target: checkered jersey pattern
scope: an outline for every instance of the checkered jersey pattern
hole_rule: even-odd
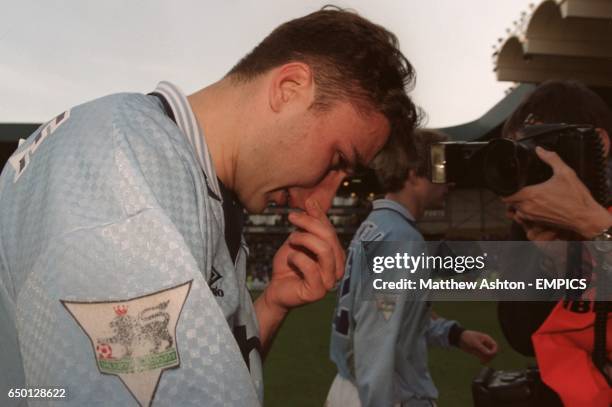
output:
[[[0,329],[3,333],[0,366],[10,366],[0,379],[1,387],[62,387],[67,389],[68,399],[29,401],[30,405],[90,405],[129,406],[138,404],[116,375],[102,375],[97,368],[92,343],[59,301],[118,301],[148,294],[191,281],[192,285],[177,325],[176,338],[181,366],[163,372],[152,405],[256,406],[261,400],[261,363],[251,363],[250,375],[232,332],[236,321],[256,327],[250,298],[240,284],[244,279],[229,258],[223,237],[221,206],[208,195],[202,170],[183,134],[165,115],[153,97],[136,94],[119,94],[109,96],[71,109],[69,119],[44,139],[30,156],[28,165],[16,182],[13,168],[7,164],[0,179]],[[213,266],[221,273],[225,297],[216,299],[207,284]],[[16,152],[27,150],[36,136],[35,132]],[[10,405],[19,401],[2,399],[1,405]]]

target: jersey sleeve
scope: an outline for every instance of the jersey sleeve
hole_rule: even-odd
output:
[[[153,397],[153,405],[190,405],[196,401],[208,405],[221,405],[235,398],[250,406],[257,404],[250,377],[232,334],[193,257],[172,225],[154,209],[141,213],[123,222],[73,233],[57,240],[42,256],[19,295],[17,306],[19,336],[27,386],[64,387],[68,394],[67,405],[83,405],[99,403],[113,405],[135,405],[135,399],[142,400]],[[124,369],[114,364],[143,360],[141,367]],[[172,352],[172,361],[157,360],[156,356],[171,357],[165,352]],[[174,293],[176,287],[186,287],[187,293]]]
[[[449,342],[449,334],[451,329],[453,325],[457,324],[457,322],[453,320],[449,320],[439,317],[435,318],[430,318],[426,332],[427,345],[448,348],[452,346]]]
[[[203,233],[206,216],[205,195],[194,190],[194,167],[174,144],[168,126],[159,123],[153,109],[130,109],[130,103],[140,101],[128,100],[122,110],[108,118],[97,145],[52,144],[54,154],[40,147],[18,182],[30,182],[28,177],[40,177],[45,168],[35,162],[53,161],[55,166],[50,182],[54,187],[45,196],[35,182],[30,183],[35,199],[46,199],[47,207],[42,215],[25,212],[24,216],[38,216],[40,238],[44,243],[28,268],[12,264],[11,273],[28,273],[15,296],[15,321],[26,387],[65,389],[66,397],[50,402],[70,406],[93,405],[168,405],[260,405],[249,373],[226,320],[203,276],[211,246],[194,253],[194,235]],[[79,130],[86,134],[76,142],[85,143],[89,141],[84,125],[92,111],[76,112],[53,136],[71,137]],[[7,254],[13,259],[22,259],[26,251],[24,238],[22,247]],[[63,162],[56,162],[62,148],[67,149]],[[82,159],[76,163],[69,161],[74,156]],[[186,225],[189,217],[194,225]]]

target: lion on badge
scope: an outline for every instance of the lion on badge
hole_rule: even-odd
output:
[[[127,306],[121,306],[113,307],[116,315],[109,325],[113,331],[113,336],[105,338],[98,338],[97,343],[101,345],[119,344],[125,349],[122,358],[131,357],[136,347],[143,347],[149,344],[152,348],[149,353],[159,353],[163,343],[166,342],[164,350],[166,350],[173,346],[173,339],[168,330],[168,324],[170,320],[170,316],[165,310],[169,303],[169,299],[155,306],[146,308],[139,313],[137,317],[132,316],[127,313]]]

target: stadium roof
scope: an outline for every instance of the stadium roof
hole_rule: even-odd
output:
[[[483,140],[495,137],[502,127],[505,120],[516,108],[523,98],[533,90],[535,86],[531,84],[521,84],[512,90],[500,101],[482,116],[475,120],[464,124],[438,129],[449,136],[451,140],[458,141]]]
[[[547,0],[541,2],[531,13],[523,12],[520,20],[514,22],[514,28],[507,29],[508,37],[500,39],[493,56],[497,80],[527,83],[536,83],[551,79],[571,79],[578,80],[591,87],[612,87],[612,0]]]
[[[528,12],[523,12],[519,21],[515,21],[513,28],[507,30],[507,38],[500,38],[493,54],[494,70],[499,81],[511,81],[522,84],[514,89],[502,100],[477,120],[461,125],[440,129],[449,135],[451,139],[461,141],[490,139],[499,134],[504,121],[536,84],[553,79],[561,80],[568,79],[579,80],[594,90],[612,107],[612,0],[545,0]]]

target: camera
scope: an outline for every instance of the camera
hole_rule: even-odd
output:
[[[557,153],[563,161],[575,171],[577,175],[589,189],[596,200],[602,202],[607,199],[606,176],[606,166],[603,143],[594,127],[589,125],[541,124],[525,126],[520,131],[521,140],[497,139],[487,142],[444,142],[433,144],[430,150],[430,178],[433,183],[453,183],[456,188],[488,188],[498,195],[503,196],[511,195],[526,186],[544,182],[552,176],[552,170],[545,162],[541,161],[535,152],[535,147],[539,146]]]
[[[488,367],[484,367],[472,383],[472,394],[475,407],[562,407],[562,403],[558,396],[548,387],[541,381],[538,369],[534,367],[530,367],[524,370],[516,371],[499,371]]]

